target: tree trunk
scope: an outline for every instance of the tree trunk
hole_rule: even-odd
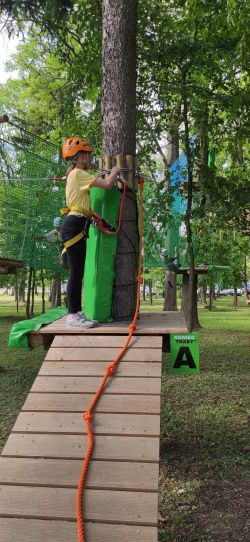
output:
[[[34,267],[33,269],[32,285],[31,290],[31,307],[30,314],[33,315],[34,315],[34,299],[35,291],[36,283],[35,285],[36,277],[36,273]]]
[[[172,271],[166,269],[165,295],[164,304],[163,310],[168,311],[177,311],[177,294],[176,277],[176,273]]]
[[[61,279],[60,275],[56,275],[52,280],[51,285],[50,300],[51,306],[55,308],[56,307],[61,306]]]
[[[26,276],[26,272],[23,272],[23,269],[20,274],[19,291],[19,301],[25,303],[25,294]]]
[[[193,165],[192,154],[190,144],[188,113],[188,101],[186,91],[186,80],[184,76],[183,81],[183,113],[185,132],[185,149],[187,161],[187,208],[185,216],[185,221],[187,232],[187,240],[189,260],[189,275],[188,294],[186,316],[187,327],[189,332],[198,327],[200,327],[198,320],[197,303],[197,277],[195,274],[195,264],[193,244],[191,219],[192,217],[193,187]]]
[[[152,281],[153,280],[149,279],[149,290],[150,302],[151,307],[153,303],[152,288]]]
[[[29,319],[30,315],[30,302],[31,286],[32,282],[33,268],[31,267],[29,267],[28,276],[27,297],[26,306],[26,318]]]
[[[145,302],[146,299],[145,294],[146,282],[144,278],[143,283],[143,288],[142,293],[143,299]]]
[[[188,311],[190,311],[190,305],[189,301],[190,291],[190,275],[184,272],[183,276],[182,291],[182,295],[181,312],[183,312],[187,322],[188,319]],[[193,330],[201,327],[199,321],[198,317],[197,298],[197,293],[198,277],[196,273],[194,276],[194,286],[192,292],[192,305],[191,303],[192,312],[191,316],[192,322],[192,329],[188,330],[189,332]]]
[[[234,290],[233,301],[233,306],[236,307],[238,306],[238,300],[237,291],[237,287],[234,286]]]
[[[165,291],[165,298],[163,310],[170,311],[177,311],[177,288],[176,284],[177,278],[176,273],[170,270],[166,270]],[[179,133],[178,126],[174,125],[171,131],[168,132],[168,143],[167,164],[169,169],[175,162],[179,156]],[[169,257],[174,257],[176,254],[169,253]],[[169,228],[169,235],[171,235],[171,228]],[[166,187],[169,189],[169,186]]]
[[[42,267],[41,269],[41,277],[42,293],[42,313],[46,312],[45,311],[45,286],[44,275],[44,271]]]
[[[135,155],[136,143],[136,39],[137,5],[136,0],[103,0],[103,50],[102,65],[103,70],[102,93],[103,139],[103,155],[111,155],[113,163],[116,155]],[[136,299],[135,295],[136,289],[138,233],[137,226],[137,203],[136,198],[132,191],[128,191],[123,211],[122,224],[118,237],[115,265],[115,278],[113,294],[113,319],[118,320],[126,320],[131,318],[134,313]]]
[[[61,277],[59,274],[57,277],[57,284],[56,301],[56,305],[57,307],[61,306]]]
[[[213,280],[213,276],[211,273],[210,277],[209,294],[209,308],[210,312],[212,310],[213,302],[213,301],[215,298],[213,295],[214,289]]]
[[[56,293],[57,289],[56,282],[56,278],[53,278],[51,282],[50,290],[50,294],[49,299],[51,306],[54,307],[56,306]]]
[[[15,295],[16,307],[16,311],[18,314],[19,310],[19,293],[18,288],[19,290],[18,286],[19,288],[18,281],[18,272],[16,275]]]
[[[207,305],[207,298],[206,300],[207,292],[207,283],[203,283],[201,287],[201,303],[205,305]]]
[[[187,311],[188,297],[188,293],[189,277],[187,273],[184,273],[182,279],[182,292],[181,307],[181,311],[185,316],[186,318]]]

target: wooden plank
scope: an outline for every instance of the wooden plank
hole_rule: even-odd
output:
[[[38,375],[45,376],[104,376],[106,368],[108,364],[107,362],[93,361],[89,362],[81,361],[73,361],[67,362],[63,361],[59,362],[57,361],[48,362],[44,361]],[[116,376],[141,377],[161,377],[161,362],[125,362],[121,361],[117,367],[115,372]]]
[[[24,411],[52,411],[75,412],[82,412],[86,410],[94,397],[94,394],[67,394],[53,393],[30,393],[28,396],[22,409]],[[96,412],[130,413],[138,414],[136,413],[160,414],[160,395],[117,395],[115,398],[111,395],[105,394],[107,395],[102,395],[95,408]]]
[[[181,323],[185,322],[185,318],[183,314],[178,312],[167,311],[160,313],[141,313],[139,321],[137,320],[135,332],[142,327],[147,325],[151,322],[155,322],[157,325],[166,327],[170,324],[171,326],[174,322],[177,325]],[[119,334],[119,329],[125,329],[128,335],[130,323],[126,322],[117,322],[105,323],[99,323],[94,329],[98,332],[99,336],[103,334],[103,330],[110,329],[112,328],[116,330],[116,334]],[[69,329],[70,329],[67,325],[67,316],[65,316],[49,324],[50,327],[62,326],[65,325]],[[78,327],[77,332],[81,335]]]
[[[92,426],[94,435],[117,435],[160,436],[160,419],[159,415],[129,414],[105,414],[97,413],[94,417]],[[86,427],[81,414],[77,413],[33,412],[21,412],[18,417],[14,426],[12,432],[47,433],[61,433],[86,434]]]
[[[31,392],[78,393],[87,393],[96,392],[100,383],[100,377],[52,377],[38,376],[35,381],[32,388]],[[103,393],[106,394],[141,394],[145,395],[160,394],[161,390],[161,378],[136,378],[118,377],[114,376],[108,381]]]
[[[22,458],[14,458],[0,457],[0,484],[58,487],[77,487],[82,465],[82,461],[78,460],[42,459]],[[98,461],[92,461],[89,466],[88,475],[86,482],[86,487],[90,488],[147,491],[158,491],[159,464],[155,463],[141,463]]]
[[[157,526],[157,512],[158,496],[156,493],[142,492],[114,491],[87,489],[85,492],[85,505],[84,516],[86,521],[100,521],[140,525],[146,525]],[[16,486],[7,486],[2,485],[0,488],[1,501],[0,502],[0,515],[11,517],[30,517],[36,519],[42,518],[46,519],[75,520],[75,490],[70,488],[52,488]]]
[[[30,519],[0,518],[0,522],[1,542],[12,542],[17,540],[17,532],[18,534],[18,542],[77,542],[77,528],[75,522],[39,520]],[[157,528],[148,526],[138,526],[106,524],[98,523],[86,523],[85,528],[86,537],[89,542],[95,542],[99,541],[104,542],[134,542],[157,542]]]
[[[7,536],[13,536],[11,521],[26,521],[24,529],[24,540],[27,542],[27,517],[29,522],[28,533],[36,521],[38,530],[41,522],[46,526],[41,531],[41,540],[56,542],[58,530],[53,529],[54,519],[58,525],[66,523],[75,527],[75,493],[87,445],[86,427],[81,414],[88,406],[100,383],[107,366],[119,351],[122,337],[114,344],[111,338],[96,336],[99,341],[98,347],[90,335],[83,336],[79,345],[79,331],[74,340],[68,346],[63,337],[63,344],[51,348],[4,449],[0,463],[0,516],[8,517]],[[158,497],[159,456],[161,369],[161,337],[156,345],[142,337],[139,341],[140,346],[135,346],[126,352],[127,360],[121,363],[115,376],[110,378],[98,405],[93,424],[95,443],[93,458],[89,469],[84,497],[84,516],[86,524],[88,542],[99,540],[126,542],[140,541],[156,542],[157,509]],[[65,534],[70,542],[77,539],[77,535],[65,529],[58,539],[63,542]],[[39,540],[40,534],[34,531],[31,540]],[[14,538],[18,532],[18,542],[22,539],[17,529]]]
[[[172,333],[187,333],[187,327],[184,321],[181,323],[171,323],[167,325],[158,325],[157,322],[138,327],[133,334],[136,336],[155,336],[164,335]],[[33,334],[38,334],[54,336],[59,334],[64,335],[73,336],[78,335],[100,335],[100,327],[95,327],[88,329],[82,329],[80,332],[78,328],[73,328],[67,327],[66,324],[58,324],[58,326],[50,327],[53,324],[48,324],[50,325],[43,326],[40,330],[35,332],[30,332]],[[123,326],[112,327],[104,326],[101,329],[103,335],[110,335],[114,336],[115,334],[122,335],[128,335],[128,331],[127,327]]]
[[[87,448],[87,439],[86,435],[38,434],[27,434],[11,433],[2,453],[3,456],[34,457],[76,459],[83,459]],[[159,462],[159,439],[154,437],[144,437],[105,436],[101,435],[95,437],[95,445],[93,455],[93,459],[99,460],[120,461],[126,461]]]
[[[69,348],[64,348],[51,348],[48,352],[45,358],[45,361],[51,361],[55,360],[64,361],[75,361],[79,360],[86,361],[103,361],[112,362],[119,353],[121,348],[77,348],[79,347]],[[161,349],[151,348],[144,349],[128,349],[122,357],[122,362],[130,361],[137,362],[143,361],[150,362],[161,361],[162,357]]]
[[[97,336],[79,335],[77,342],[77,347],[100,348],[115,348],[119,347],[121,348],[124,344],[126,339],[122,336],[114,336],[112,337],[103,335]],[[149,337],[137,336],[132,338],[129,344],[129,347],[138,348],[157,348],[162,349],[162,337]],[[76,342],[75,338],[71,336],[56,335],[51,346],[54,347],[71,347],[71,348],[76,346]]]
[[[187,333],[187,328],[184,315],[179,313],[167,312],[168,311],[160,313],[141,313],[140,318],[137,323],[137,327],[134,333],[134,336],[143,335],[160,335],[172,333]],[[50,334],[62,334],[67,336],[74,335],[85,337],[85,336],[106,335],[128,335],[128,324],[116,322],[105,324],[101,324],[95,328],[85,330],[81,330],[67,327],[66,321],[66,317],[64,317],[46,326],[43,326],[39,331],[33,333]]]

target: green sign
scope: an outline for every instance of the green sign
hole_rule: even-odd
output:
[[[174,374],[195,374],[199,373],[199,337],[197,333],[193,333],[189,334],[171,334],[170,339],[170,362],[171,372]]]

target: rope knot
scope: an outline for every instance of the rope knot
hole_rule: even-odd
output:
[[[139,276],[138,274],[137,279],[138,284],[142,284],[143,282],[143,280],[140,274]]]
[[[109,365],[106,369],[105,372],[107,376],[112,376],[114,373],[116,369],[114,365],[113,364]]]
[[[88,411],[84,412],[82,415],[83,419],[87,422],[91,422],[93,418],[93,415]]]
[[[136,329],[136,325],[137,324],[133,323],[129,325],[129,329],[130,331],[134,331]]]

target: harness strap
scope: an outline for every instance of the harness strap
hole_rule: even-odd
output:
[[[62,215],[66,215],[71,211],[76,211],[81,213],[87,217],[87,218],[91,217],[92,214],[91,211],[84,208],[80,206],[76,205],[71,205],[73,206],[62,208],[61,207],[60,212]]]
[[[82,230],[81,232],[72,238],[67,241],[64,242],[64,247],[62,251],[62,255],[66,252],[69,247],[76,243],[84,237],[86,236]]]

